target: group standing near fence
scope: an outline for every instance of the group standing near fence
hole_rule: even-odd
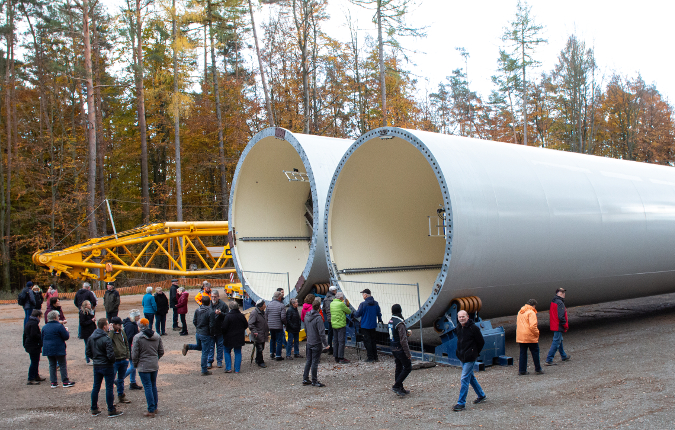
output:
[[[369,289],[361,290],[363,299],[355,313],[345,302],[344,294],[332,285],[323,301],[312,294],[306,295],[301,313],[296,299],[291,299],[288,308],[283,304],[284,292],[280,287],[270,301],[258,300],[246,319],[235,300],[223,301],[207,281],[197,296],[199,306],[193,314],[192,324],[195,328],[196,344],[184,344],[181,352],[185,356],[191,350],[201,351],[201,375],[212,375],[213,362],[226,373],[240,373],[242,360],[242,348],[246,342],[246,333],[253,344],[251,361],[263,368],[267,367],[264,359],[265,343],[270,340],[270,359],[283,361],[282,348],[286,342],[286,359],[306,358],[301,384],[317,387],[326,387],[317,377],[322,353],[331,353],[336,363],[345,364],[351,362],[344,357],[347,316],[359,317],[367,355],[366,362],[379,362],[375,338],[377,323],[383,324],[381,308]],[[95,319],[97,299],[86,282],[75,295],[74,302],[79,311],[78,337],[85,342],[85,362],[93,367],[93,381],[90,410],[92,415],[99,415],[98,398],[101,385],[105,384],[106,402],[109,418],[122,415],[122,411],[115,406],[113,390],[117,389],[118,404],[131,403],[124,391],[126,378],[130,377],[129,389],[144,390],[147,404],[146,417],[153,417],[159,414],[157,384],[159,361],[165,353],[161,337],[166,335],[165,322],[169,308],[173,309],[173,330],[188,335],[186,320],[188,293],[173,279],[168,300],[159,286],[155,291],[149,286],[143,298],[143,319],[139,310],[132,309],[124,320],[118,317],[120,300],[113,284],[109,284],[104,298],[105,318]],[[23,339],[23,345],[30,358],[27,385],[38,385],[47,379],[39,375],[40,355],[48,357],[51,388],[58,388],[57,369],[64,388],[73,387],[75,382],[69,379],[66,358],[66,343],[70,337],[57,292],[50,287],[44,328],[40,329],[42,297],[41,289],[29,282],[19,296],[19,302],[26,312]],[[487,396],[474,374],[474,367],[484,345],[482,332],[463,309],[457,315],[458,323],[453,332],[457,339],[456,354],[462,365],[459,397],[453,411],[464,411],[469,388],[473,388],[477,396],[473,404],[486,402]],[[391,309],[392,318],[387,323],[391,353],[395,362],[393,392],[402,398],[411,393],[402,385],[412,370],[412,356],[408,339],[410,334],[400,304],[394,304]],[[520,347],[519,375],[527,375],[527,352],[531,353],[536,373],[543,374],[539,356],[539,332],[536,314],[537,300],[531,299],[518,311],[516,340]],[[565,303],[565,289],[558,288],[550,306],[550,324],[554,337],[544,365],[557,365],[552,360],[559,351],[562,361],[570,360],[563,347],[563,335],[569,327]],[[297,338],[303,321],[306,337],[305,357],[299,354]],[[140,378],[142,386],[137,385],[136,372]]]

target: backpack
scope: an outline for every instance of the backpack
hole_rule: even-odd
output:
[[[17,301],[18,305],[23,307],[25,304],[28,298],[28,296],[26,288],[24,288],[19,294],[17,298]]]

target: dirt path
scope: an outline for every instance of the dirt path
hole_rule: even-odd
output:
[[[185,338],[172,331],[162,339],[167,353],[161,361],[158,381],[160,414],[152,420],[142,417],[146,402],[142,391],[127,392],[133,403],[119,407],[126,413],[119,418],[90,417],[88,413],[93,369],[84,363],[84,343],[76,337],[77,315],[71,301],[64,306],[73,338],[68,343],[68,371],[76,387],[50,389],[48,382],[38,386],[25,386],[29,359],[21,345],[23,312],[18,306],[0,305],[0,344],[4,346],[4,370],[0,376],[0,429],[85,429],[102,427],[125,430],[144,427],[172,429],[198,428],[269,429],[306,429],[351,427],[355,429],[520,428],[637,428],[675,429],[675,365],[671,357],[675,334],[675,294],[570,309],[570,332],[565,335],[565,348],[573,360],[545,369],[546,375],[518,376],[516,367],[492,367],[476,376],[488,395],[488,401],[478,407],[468,402],[467,411],[456,413],[450,411],[458,396],[460,370],[451,366],[414,371],[406,382],[412,393],[405,398],[398,398],[390,390],[393,378],[393,360],[385,356],[379,364],[356,363],[338,366],[326,359],[320,366],[319,377],[328,387],[318,388],[301,386],[301,375],[305,360],[271,362],[266,370],[248,364],[251,346],[244,347],[244,362],[240,375],[224,374],[220,368],[207,378],[199,375],[199,352],[190,352],[186,358],[179,353]],[[493,320],[493,326],[504,325],[507,335],[507,352],[517,364],[518,350],[515,340],[515,317]],[[124,296],[120,316],[126,316],[132,307],[140,308],[141,296]],[[542,361],[550,345],[552,334],[545,329],[540,341]],[[48,377],[47,359],[40,362],[40,374]],[[540,326],[547,327],[548,314],[539,313]],[[347,358],[356,360],[356,351],[348,349]],[[104,394],[102,390],[98,404],[105,409]],[[189,319],[197,305],[191,299]],[[476,396],[470,391],[469,401]]]

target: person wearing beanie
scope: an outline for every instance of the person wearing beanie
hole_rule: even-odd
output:
[[[388,323],[388,328],[390,339],[390,343],[392,354],[395,359],[395,381],[392,390],[398,395],[402,397],[410,393],[403,387],[403,383],[412,370],[411,355],[408,343],[408,333],[402,313],[402,307],[398,304],[394,304],[391,309],[392,316]]]
[[[250,333],[250,338],[254,343],[256,356],[254,357],[257,365],[264,368],[267,366],[264,362],[263,353],[265,345],[270,333],[266,318],[265,319],[266,302],[261,298],[256,304],[255,309],[249,314],[248,325]]]
[[[115,285],[111,282],[108,282],[106,286],[106,291],[104,295],[104,306],[106,313],[106,317],[110,322],[114,316],[117,318],[120,304],[120,297],[119,292],[115,289]]]
[[[147,404],[147,410],[144,415],[151,418],[157,415],[158,395],[156,382],[159,368],[159,360],[164,354],[162,339],[158,333],[153,332],[149,319],[143,318],[139,322],[139,326],[140,332],[134,337],[131,355],[133,365],[138,371],[145,393]]]
[[[114,402],[114,372],[115,354],[112,341],[108,336],[108,330],[109,326],[106,318],[102,318],[97,321],[97,328],[89,338],[86,347],[86,354],[93,362],[93,385],[91,393],[91,416],[99,416],[101,412],[98,407],[98,398],[102,383],[105,380],[106,403],[108,408],[108,417],[110,418],[122,415],[122,412],[116,409]]]
[[[112,342],[115,355],[115,362],[113,365],[113,374],[116,378],[114,381],[117,388],[118,403],[130,403],[130,400],[127,399],[124,392],[124,379],[129,365],[130,351],[130,346],[123,325],[122,319],[115,315],[110,321],[113,329],[108,332],[108,336]]]
[[[194,350],[201,351],[201,375],[205,376],[213,374],[208,369],[208,356],[210,351],[213,346],[213,328],[215,319],[215,315],[210,305],[211,301],[209,296],[204,295],[202,298],[202,305],[194,312],[193,323],[196,329],[196,344],[183,344],[182,353],[185,356],[189,350]]]

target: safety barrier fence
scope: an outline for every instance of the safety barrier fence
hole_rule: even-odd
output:
[[[128,295],[145,294],[147,287],[152,287],[153,289],[160,287],[164,290],[170,289],[171,284],[171,280],[167,279],[162,281],[147,284],[117,288],[118,293],[121,295]],[[203,281],[207,281],[211,284],[212,288],[223,288],[232,283],[229,279],[202,279],[188,278],[182,279],[178,278],[178,285],[188,289],[201,287]],[[63,293],[59,292],[59,298],[66,299],[74,299],[76,292]],[[103,297],[106,290],[92,290],[96,297]],[[0,304],[18,304],[16,299],[10,300],[0,300]]]

